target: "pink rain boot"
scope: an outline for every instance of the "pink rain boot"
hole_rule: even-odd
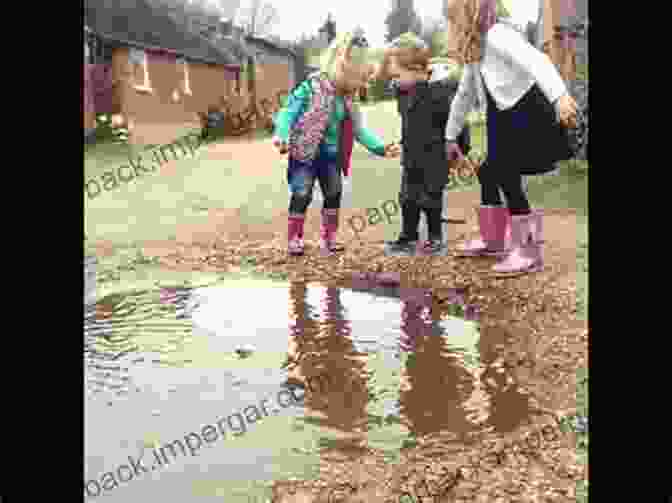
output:
[[[330,255],[333,253],[344,251],[344,247],[336,243],[335,238],[339,224],[339,209],[322,209],[322,219],[320,233],[320,250],[323,255]]]
[[[291,256],[300,256],[304,254],[303,229],[304,228],[305,216],[301,215],[290,215],[288,218],[288,254]]]
[[[543,209],[532,209],[532,218],[531,222],[532,226],[531,229],[533,241],[538,244],[544,243],[543,232],[543,225],[542,227],[543,219]]]
[[[511,217],[511,242],[512,248],[506,258],[492,268],[492,270],[496,275],[503,276],[508,276],[541,271],[543,268],[543,260],[541,246],[538,242],[534,241],[532,229],[534,225],[535,214],[517,215]]]
[[[495,256],[501,256],[505,254],[507,250],[507,242],[510,232],[510,217],[508,209],[500,206],[481,206],[476,209],[478,217],[479,227],[481,238],[472,240],[462,245],[458,245],[458,257]]]
[[[530,230],[532,235],[532,239],[535,243],[540,244],[544,243],[543,232],[543,209],[531,209],[532,214],[531,217],[531,226]],[[511,236],[510,219],[507,223],[506,236],[506,250],[510,250],[511,246]]]

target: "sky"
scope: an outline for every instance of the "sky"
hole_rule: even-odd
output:
[[[339,32],[351,30],[359,25],[363,28],[372,47],[382,47],[385,43],[386,26],[383,21],[390,10],[391,0],[310,0],[306,1],[290,0],[262,0],[275,6],[279,13],[277,22],[273,26],[271,31],[284,40],[292,41],[304,34],[310,36],[315,35],[330,13],[334,19]],[[538,11],[538,0],[503,0],[510,12],[520,20],[535,19]],[[431,18],[440,20],[442,0],[414,0],[414,9],[421,19]],[[216,2],[234,9],[237,3],[242,9],[250,5],[250,0],[220,0]]]
[[[272,31],[283,39],[294,40],[304,33],[310,36],[316,33],[326,19],[328,14],[331,13],[339,32],[351,30],[358,25],[362,27],[371,45],[375,47],[383,46],[385,42],[384,38],[386,30],[384,20],[390,9],[390,0],[365,0],[361,1],[347,0],[312,0],[308,1],[286,0],[270,0],[279,12],[279,20],[274,26]],[[441,13],[441,0],[415,0],[415,9],[420,18],[431,17],[439,18]],[[243,0],[241,6],[245,4]]]
[[[385,43],[386,26],[383,21],[390,10],[391,0],[314,0],[300,2],[296,0],[269,0],[279,11],[279,19],[272,30],[283,39],[294,40],[304,32],[309,35],[315,34],[326,19],[328,12],[332,14],[339,32],[353,29],[358,25],[363,28],[369,41],[373,47],[382,47]],[[504,0],[504,3],[517,21],[526,22],[537,18],[538,12],[538,0]],[[442,0],[414,0],[414,9],[421,19],[429,18],[441,19]],[[241,6],[246,5],[246,0],[241,0]]]

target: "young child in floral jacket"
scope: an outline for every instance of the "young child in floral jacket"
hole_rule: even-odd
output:
[[[422,255],[444,255],[446,251],[442,233],[442,221],[444,189],[449,179],[449,161],[446,151],[445,131],[451,105],[458,86],[458,79],[432,71],[429,64],[430,52],[424,41],[411,33],[405,33],[393,41],[386,50],[384,60],[375,77],[381,79],[395,78],[396,96],[402,123],[402,175],[399,202],[402,213],[402,230],[396,241],[386,243],[385,251],[388,256],[413,256],[417,251]],[[428,240],[418,248],[419,227],[421,211],[425,213],[428,229]],[[460,133],[459,144],[466,153],[470,146],[469,127]]]
[[[288,253],[295,256],[304,255],[303,231],[306,211],[311,202],[315,180],[319,182],[324,200],[320,236],[320,249],[326,256],[344,249],[335,243],[335,237],[338,227],[343,183],[342,174],[349,177],[350,161],[354,139],[379,156],[398,156],[398,147],[394,145],[385,145],[381,139],[363,127],[359,107],[352,101],[352,95],[367,83],[371,68],[368,62],[368,43],[361,32],[341,34],[330,46],[323,57],[320,71],[310,76],[296,87],[290,96],[286,107],[280,111],[276,119],[276,128],[273,144],[282,153],[289,152],[288,182],[292,194],[289,206],[288,229]]]

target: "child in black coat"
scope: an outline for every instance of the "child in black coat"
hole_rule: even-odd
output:
[[[442,233],[443,191],[449,180],[449,159],[446,152],[445,131],[451,104],[457,91],[458,81],[446,75],[433,74],[429,64],[430,52],[424,42],[412,33],[407,33],[394,40],[386,50],[384,60],[378,69],[376,77],[383,80],[394,79],[398,109],[402,122],[402,175],[399,199],[402,215],[402,230],[397,240],[386,243],[385,251],[387,256],[412,256],[418,252],[422,255],[439,256],[445,255],[446,249]],[[421,212],[425,213],[428,229],[428,240],[418,247],[419,236],[418,229]],[[468,152],[470,144],[469,128],[465,127],[460,136],[459,142],[463,152]]]

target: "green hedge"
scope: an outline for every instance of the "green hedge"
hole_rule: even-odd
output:
[[[368,92],[368,96],[370,100],[375,102],[384,100],[386,98],[385,93],[385,80],[375,80],[369,87]]]
[[[110,114],[98,114],[96,117],[96,125],[94,133],[94,139],[95,143],[102,142],[127,143],[128,139],[128,129],[121,127],[113,127]]]

